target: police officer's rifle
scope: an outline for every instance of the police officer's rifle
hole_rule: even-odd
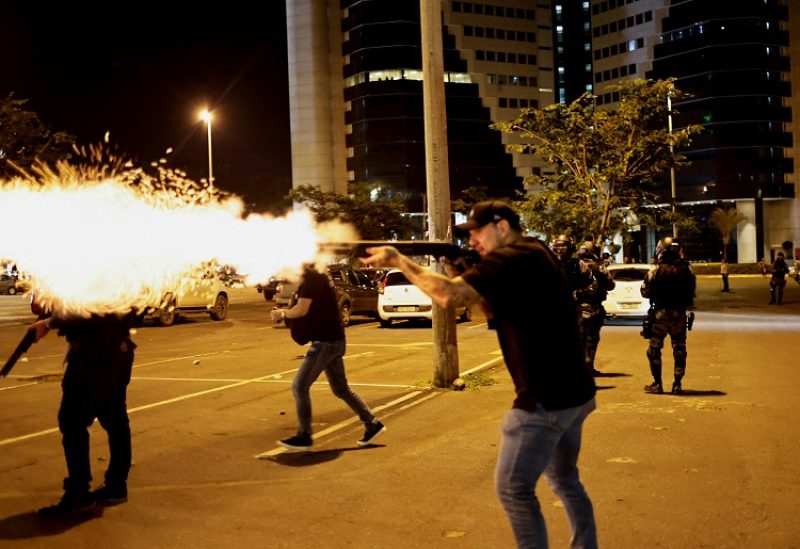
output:
[[[23,354],[29,350],[29,349],[35,341],[36,334],[35,329],[29,328],[24,336],[17,346],[12,354],[7,360],[0,373],[0,377],[4,377],[8,375],[16,363]]]

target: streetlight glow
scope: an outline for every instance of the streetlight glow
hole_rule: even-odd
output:
[[[208,170],[209,174],[208,180],[209,191],[212,190],[214,181],[213,174],[212,147],[212,120],[213,116],[211,112],[207,110],[203,110],[200,114],[200,119],[206,122],[208,130],[208,162],[209,166]]]

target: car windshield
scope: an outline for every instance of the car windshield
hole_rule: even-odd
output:
[[[611,277],[616,281],[642,281],[649,270],[643,269],[625,268],[623,269],[615,269],[610,271]]]
[[[410,283],[402,272],[391,272],[386,275],[384,279],[385,286],[402,285],[409,285]]]

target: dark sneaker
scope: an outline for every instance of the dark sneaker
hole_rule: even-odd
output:
[[[76,493],[65,492],[60,501],[53,505],[41,508],[37,512],[38,516],[49,518],[62,517],[91,509],[96,505],[90,493],[86,492],[76,494]]]
[[[128,500],[127,491],[127,487],[125,484],[121,485],[109,485],[105,484],[90,493],[91,494],[95,502],[105,506],[114,505],[126,502]]]
[[[279,445],[291,450],[302,451],[306,451],[311,450],[313,443],[311,436],[307,435],[297,435],[286,439],[278,441]]]
[[[679,395],[683,393],[681,383],[677,381],[673,383],[672,388],[672,394]]]
[[[662,394],[663,392],[663,388],[661,384],[655,382],[651,384],[644,387],[644,391],[647,393],[656,394]]]
[[[359,446],[366,446],[370,445],[375,438],[380,434],[386,430],[386,428],[382,422],[377,421],[366,426],[364,435],[361,440],[356,441]]]

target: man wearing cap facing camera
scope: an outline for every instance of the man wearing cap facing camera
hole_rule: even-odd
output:
[[[564,272],[551,250],[538,239],[523,236],[519,217],[507,203],[495,200],[478,203],[470,213],[469,220],[455,229],[469,232],[470,245],[481,255],[481,261],[454,279],[425,269],[390,246],[370,248],[364,262],[375,266],[400,268],[407,278],[443,307],[480,304],[493,320],[506,364],[515,386],[516,397],[502,424],[502,436],[495,476],[497,493],[510,521],[518,547],[547,547],[546,527],[534,489],[542,473],[564,505],[573,534],[572,547],[592,548],[598,546],[592,504],[580,480],[577,466],[583,421],[595,407],[595,387],[592,375],[585,366],[574,302]]]

